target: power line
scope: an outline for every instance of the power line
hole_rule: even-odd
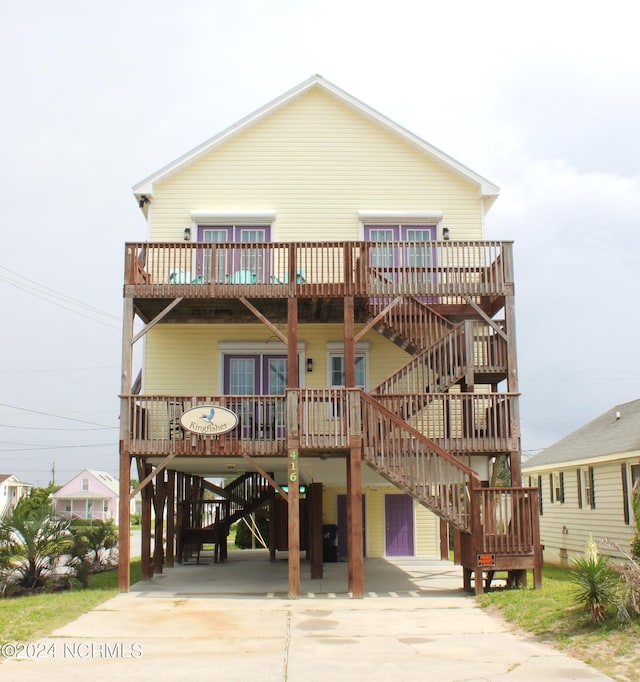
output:
[[[120,318],[115,315],[103,311],[64,294],[13,271],[5,266],[0,265],[0,268],[4,270],[14,277],[19,278],[18,282],[6,276],[0,275],[0,280],[9,284],[47,302],[108,327],[119,330],[119,327],[81,312],[77,308],[83,309],[88,312],[119,321]]]
[[[83,448],[104,447],[114,447],[119,445],[116,441],[112,443],[96,443],[90,444],[68,445],[46,446],[29,447],[16,449],[0,449],[0,452],[23,452],[39,450],[59,450]]]
[[[109,425],[106,425],[84,420],[77,419],[53,414],[29,409],[4,403],[0,403],[0,406],[26,412],[55,418],[65,420],[72,421],[85,424],[102,427],[106,429],[116,428]]]
[[[119,428],[118,426],[108,427],[106,426],[93,429],[87,428],[76,428],[78,429],[70,428],[42,427],[24,426],[5,424],[0,424],[0,427],[5,428],[9,428],[33,431],[53,431],[76,432],[88,432],[110,430],[114,430]]]

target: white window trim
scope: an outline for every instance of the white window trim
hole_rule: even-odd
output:
[[[359,223],[359,239],[364,241],[364,227],[366,224],[389,225],[411,225],[432,224],[436,225],[436,237],[442,240],[442,231],[443,227],[441,224],[445,214],[441,211],[383,211],[362,210],[358,211]]]
[[[333,388],[331,381],[331,357],[337,355],[344,356],[344,342],[326,342],[326,385]],[[364,356],[365,366],[364,372],[365,376],[365,384],[362,390],[369,391],[369,350],[370,344],[366,341],[356,343],[355,348],[355,354]]]
[[[287,354],[287,345],[278,340],[273,342],[230,342],[226,341],[217,343],[218,357],[218,375],[219,379],[218,388],[219,395],[224,395],[224,356],[229,354],[236,355],[256,355]],[[305,387],[306,374],[304,370],[306,366],[306,342],[302,341],[297,343],[297,352],[299,359],[299,383],[301,388]]]
[[[271,242],[275,241],[275,223],[276,215],[275,211],[269,210],[247,211],[220,211],[205,210],[201,211],[191,211],[191,241],[196,242],[198,237],[198,227],[202,225],[212,226],[221,225],[232,225],[236,226],[249,225],[269,225],[271,228]]]

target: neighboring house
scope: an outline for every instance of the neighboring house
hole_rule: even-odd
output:
[[[112,519],[118,521],[119,484],[117,479],[103,471],[85,469],[69,481],[53,494],[54,510],[65,516],[84,519],[99,520],[105,520]]]
[[[177,514],[168,514],[166,561],[171,566],[176,540],[178,556],[187,537],[197,538],[202,526],[226,524],[261,505],[271,505],[273,552],[288,548],[290,592],[296,594],[299,549],[308,549],[315,575],[322,571],[322,525],[338,525],[338,554],[350,558],[350,591],[362,594],[363,556],[447,556],[449,529],[460,532],[457,557],[464,565],[466,587],[475,571],[537,567],[535,491],[487,491],[495,459],[506,455],[514,482],[521,481],[511,242],[484,241],[484,217],[498,196],[497,186],[319,76],[315,76],[134,186],[134,195],[148,223],[149,242],[126,244],[120,482],[126,492],[131,461],[136,459],[142,478],[155,470],[155,482],[144,489],[143,532],[150,523],[151,506],[166,505]],[[133,345],[144,338],[143,368],[133,368]],[[128,587],[128,558],[121,552],[121,588]],[[274,488],[288,484],[287,503],[274,501]],[[150,577],[150,544],[143,552],[143,573]],[[206,481],[215,477],[232,481],[224,490]],[[219,496],[217,502],[203,500],[206,489]],[[155,552],[156,569],[162,566],[162,553]],[[299,505],[300,483],[307,488]]]
[[[4,515],[7,511],[14,508],[19,500],[30,492],[34,486],[30,484],[19,481],[13,474],[0,474],[0,517]]]
[[[589,534],[595,539],[606,538],[619,544],[625,551],[629,552],[629,543],[635,532],[632,504],[633,485],[640,485],[640,399],[613,408],[523,463],[523,479],[529,485],[538,486],[541,494],[540,525],[545,562],[564,564],[583,553]],[[601,545],[600,550],[602,554],[619,557],[620,553]]]

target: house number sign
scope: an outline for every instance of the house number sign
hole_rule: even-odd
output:
[[[290,464],[289,469],[289,481],[292,483],[296,482],[298,477],[297,464],[297,452],[293,449],[289,454],[289,460]]]

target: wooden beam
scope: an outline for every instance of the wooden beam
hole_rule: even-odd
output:
[[[141,491],[145,486],[165,468],[172,459],[176,457],[177,453],[171,453],[162,460],[156,467],[157,468],[151,470],[148,474],[130,494],[128,499],[133,499],[137,493]]]
[[[272,323],[252,304],[248,300],[246,297],[239,297],[239,299],[255,316],[259,320],[275,335],[282,341],[286,344],[287,342],[287,337]]]
[[[484,310],[479,306],[468,296],[463,294],[462,297],[478,314],[484,321],[488,324],[506,341],[508,341],[508,336],[502,328],[493,320],[486,314]]]
[[[271,476],[267,473],[246,453],[242,453],[242,457],[264,478],[269,482],[271,486],[279,492],[283,497],[283,499],[287,500],[288,496],[281,486],[279,486]]]
[[[365,326],[354,338],[355,344],[382,319],[386,316],[389,311],[399,303],[402,301],[402,297],[397,297],[390,303],[377,315],[369,322]]]
[[[180,297],[174,300],[169,304],[139,332],[133,338],[131,342],[133,344],[141,338],[151,329],[157,324],[176,306],[184,299]]]
[[[156,478],[155,488],[153,498],[153,507],[155,519],[154,536],[153,565],[154,573],[160,574],[163,572],[164,558],[165,554],[163,545],[164,531],[164,513],[166,501],[166,494],[167,486],[163,472],[161,476]]]

